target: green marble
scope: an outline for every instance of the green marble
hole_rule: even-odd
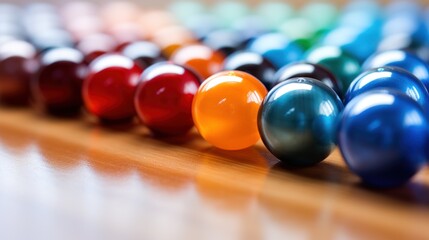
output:
[[[308,62],[321,65],[325,67],[331,71],[337,78],[341,83],[342,89],[339,90],[344,94],[345,94],[352,81],[361,73],[361,66],[358,60],[345,52],[341,48],[334,46],[320,46],[311,49],[307,52],[305,58]]]

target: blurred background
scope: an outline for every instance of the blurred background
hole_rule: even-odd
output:
[[[166,6],[172,3],[181,1],[169,0],[129,0],[142,5],[143,6]],[[20,0],[4,0],[2,2],[11,3],[28,4],[28,3],[41,2],[58,3],[75,2],[70,0],[46,0],[42,1]],[[280,2],[288,3],[292,4],[296,6],[301,6],[313,1],[309,0],[285,0]],[[254,5],[265,2],[267,2],[263,0],[239,0],[236,2],[242,2],[250,5]],[[347,0],[326,0],[322,2],[337,4],[339,5],[343,5],[351,1]],[[409,2],[415,2],[426,5],[429,4],[429,1],[425,0],[412,0]],[[220,2],[215,0],[206,0],[200,1],[208,4],[214,4]],[[89,2],[104,3],[111,2],[113,1],[95,0],[85,0]],[[381,0],[373,2],[379,2],[383,4],[389,3],[393,1],[391,0]]]

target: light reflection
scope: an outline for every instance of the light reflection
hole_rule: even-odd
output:
[[[175,62],[180,63],[187,62],[189,58],[190,59],[210,59],[213,53],[211,49],[203,45],[191,45],[186,47],[185,46],[186,50],[177,51],[174,56]]]
[[[323,59],[321,58],[325,58],[328,56],[333,58],[338,57],[341,55],[341,51],[340,48],[333,46],[326,46],[321,48],[320,48],[315,51],[309,55],[307,60],[310,62],[319,62]]]
[[[43,64],[49,65],[50,64],[59,61],[68,61],[72,62],[79,63],[83,61],[83,55],[78,51],[74,49],[70,48],[56,48],[58,49],[54,49],[47,52],[42,56],[42,60]]]
[[[286,71],[283,71],[281,77],[277,79],[286,79],[290,77],[291,76],[295,76],[300,73],[309,73],[314,72],[315,67],[313,65],[309,64],[298,64],[293,67],[288,67],[287,66]]]
[[[200,88],[204,90],[202,91],[208,91],[212,88],[222,84],[229,83],[227,84],[234,83],[239,83],[243,81],[244,80],[240,77],[235,75],[231,72],[231,74],[222,76],[218,76],[215,78],[211,78],[203,82],[202,86]]]
[[[421,97],[418,90],[417,91],[416,87],[411,87],[407,88],[405,92],[406,94],[407,95],[416,101],[417,101],[422,98]]]
[[[288,111],[287,111],[285,115],[289,115],[293,114],[296,110],[295,107],[290,108]]]
[[[359,65],[355,64],[351,62],[346,62],[346,65],[344,67],[346,72],[355,72],[359,71]]]
[[[186,82],[188,83],[185,83],[183,91],[186,94],[194,94],[198,91],[198,87],[195,83],[191,82]]]
[[[415,125],[419,126],[422,125],[424,120],[422,118],[420,113],[416,111],[411,111],[413,112],[408,112],[405,117],[404,120],[405,125],[410,126]]]
[[[129,80],[130,84],[134,86],[138,85],[138,84],[140,81],[140,75],[138,74],[135,74],[131,75]]]
[[[164,93],[166,88],[164,87],[161,88],[156,91],[156,95],[160,95],[160,94]]]
[[[262,100],[259,94],[253,91],[251,91],[247,93],[247,103],[254,103],[259,104],[263,101]]]
[[[143,76],[142,79],[152,79],[157,76],[168,74],[173,76],[174,74],[177,75],[183,75],[185,71],[186,70],[182,67],[177,65],[166,63],[162,62],[164,63],[159,63],[154,65],[150,67],[148,71],[145,71],[146,75]]]
[[[26,42],[18,40],[10,40],[0,45],[0,57],[4,59],[9,57],[13,57],[17,56],[25,58],[32,58],[36,55],[36,51],[34,47],[30,44]]]
[[[326,101],[322,101],[319,106],[319,113],[320,113],[325,116],[331,116],[334,112],[334,107],[332,103],[332,102],[325,100]]]
[[[227,100],[227,98],[222,98],[218,103],[218,105],[224,104]]]
[[[201,153],[201,163],[199,166],[196,177],[196,185],[199,196],[208,202],[212,203],[214,208],[219,211],[234,212],[244,213],[251,207],[261,190],[269,170],[269,164],[266,158],[263,157],[259,151],[254,148],[250,148],[239,151],[227,151],[211,148]],[[246,167],[247,171],[239,171],[239,166]]]
[[[334,89],[335,86],[334,85],[332,81],[327,79],[324,79],[321,81],[329,87],[333,89]]]
[[[251,44],[251,50],[260,53],[266,52],[275,49],[284,49],[289,43],[288,39],[282,34],[278,33],[268,33],[259,37],[254,41]]]
[[[390,51],[383,54],[378,55],[373,59],[372,60],[372,66],[376,67],[379,66],[384,66],[385,64],[386,59],[388,59],[390,63],[391,62],[398,62],[403,60],[406,56],[405,57],[405,52],[399,51]]]
[[[413,73],[416,77],[420,79],[429,77],[428,75],[428,71],[426,67],[425,68],[426,64],[424,64],[420,65],[416,64],[414,70],[413,68]]]
[[[383,72],[374,72],[365,76],[361,78],[360,79],[358,83],[360,84],[356,86],[356,87],[360,89],[364,86],[368,85],[369,83],[373,82],[378,79],[383,78],[391,78],[391,77],[393,73],[389,71],[384,71],[383,69]]]
[[[290,92],[297,91],[301,90],[310,91],[312,90],[313,86],[309,84],[295,83],[291,83],[286,86],[288,87],[281,87],[275,91],[273,98],[273,101],[276,100],[281,97]]]
[[[338,46],[344,45],[349,43],[356,39],[361,30],[357,28],[344,27],[340,27],[340,28],[334,30],[326,36],[326,37],[323,41],[327,44]]]
[[[381,93],[375,93],[371,95],[367,95],[365,101],[363,101],[357,102],[351,113],[353,115],[357,115],[370,108],[383,105],[391,105],[395,102],[394,96],[389,95]]]
[[[261,63],[263,62],[263,58],[261,55],[255,54],[251,52],[243,52],[239,53],[241,57],[237,58],[238,57],[233,57],[229,58],[231,59],[229,63],[227,63],[231,66],[238,66],[242,65],[243,58],[244,59],[246,59],[246,62],[249,63]]]
[[[90,67],[91,71],[96,72],[102,71],[104,69],[111,67],[120,67],[129,69],[133,67],[134,63],[132,60],[126,57],[122,56],[118,54],[106,54],[101,57],[93,61],[90,65]]]
[[[151,42],[141,41],[139,42],[133,42],[135,43],[129,45],[123,50],[123,54],[133,59],[137,59],[137,58],[141,57],[142,52],[143,53],[149,56],[159,56],[160,54],[160,50],[158,46]]]

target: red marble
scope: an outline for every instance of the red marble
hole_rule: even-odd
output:
[[[38,66],[36,59],[36,49],[30,44],[24,41],[18,40],[11,40],[1,44],[0,49],[0,102],[9,105],[25,105],[29,103],[30,97],[30,82],[34,74],[37,70]]]
[[[135,98],[135,106],[139,117],[144,124],[156,135],[172,136],[173,135],[182,135],[186,133],[193,127],[192,112],[192,103],[194,96],[198,89],[200,84],[200,79],[195,73],[185,67],[170,63],[162,62],[154,65],[145,70],[141,78]]]
[[[165,59],[162,54],[160,47],[153,43],[148,41],[137,41],[139,42],[134,42],[127,45],[121,51],[123,55],[128,57],[132,59],[142,68],[146,68],[158,62],[165,61]]]
[[[83,85],[83,96],[86,109],[91,113],[96,116],[102,121],[112,122],[130,120],[135,116],[134,97],[142,70],[130,59],[118,54],[107,54],[101,56],[93,61],[90,66],[90,72]]]
[[[40,69],[35,79],[32,83],[31,88],[36,106],[41,108],[49,113],[56,114],[72,114],[80,112],[82,105],[82,99],[81,90],[83,81],[87,73],[87,66],[83,63],[84,57],[82,53],[74,49],[68,48],[57,48],[55,49],[49,50],[42,54],[40,58]]]

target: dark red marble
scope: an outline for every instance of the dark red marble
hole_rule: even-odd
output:
[[[82,53],[72,48],[54,48],[56,49],[49,50],[42,54],[40,60],[40,68],[36,77],[31,86],[36,106],[41,108],[49,113],[62,115],[65,114],[74,114],[80,112],[82,105],[82,99],[81,90],[83,81],[87,73],[87,66],[83,63],[84,57]]]
[[[193,127],[192,112],[192,103],[194,96],[198,89],[200,84],[200,79],[194,72],[182,66],[166,62],[162,62],[154,65],[145,70],[141,78],[135,98],[135,104],[138,115],[141,120],[154,134],[167,136],[178,135],[182,135],[186,133]]]
[[[137,42],[131,43],[125,46],[121,51],[123,55],[128,57],[132,59],[142,68],[146,68],[158,62],[166,60],[165,59],[162,55],[162,53],[160,47],[155,44],[151,42],[145,41],[139,41]]]
[[[118,44],[116,40],[112,37],[106,34],[96,33],[98,34],[94,34],[86,36],[80,40],[76,47],[85,55],[85,63],[89,64],[98,57],[104,54],[109,53],[114,51]]]
[[[334,90],[340,98],[343,98],[343,95],[340,89],[342,89],[341,83],[336,78],[333,73],[321,65],[304,62],[299,62],[295,63],[289,64],[278,70],[273,80],[273,87],[283,81],[293,78],[300,77],[307,77],[322,81],[324,83]]]
[[[130,120],[135,116],[134,97],[140,77],[142,69],[135,64],[131,59],[118,54],[107,54],[101,56],[93,61],[90,66],[90,72],[83,85],[83,96],[85,105],[88,111],[99,118],[102,122],[113,122]]]
[[[275,67],[270,61],[266,59],[261,55],[257,53],[248,51],[240,51],[232,54],[225,59],[224,64],[224,70],[237,70],[245,72],[251,74],[264,84],[265,87],[269,90],[272,86],[273,82],[272,82],[277,69]]]
[[[30,82],[38,67],[37,62],[35,58],[37,53],[35,48],[30,44],[24,41],[18,40],[11,40],[1,44],[0,49],[0,102],[9,105],[25,105],[29,103],[30,97]]]

